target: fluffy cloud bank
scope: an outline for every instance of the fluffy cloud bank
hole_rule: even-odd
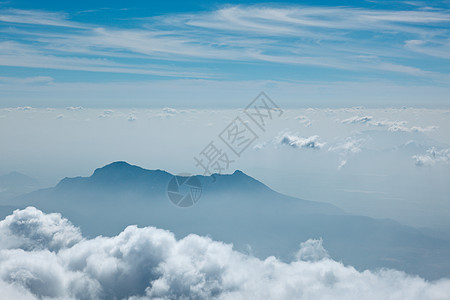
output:
[[[295,261],[284,263],[273,257],[262,260],[233,250],[232,246],[193,234],[177,241],[171,232],[151,227],[141,228],[130,226],[117,236],[83,239],[76,228],[58,214],[45,214],[32,207],[17,211],[0,222],[0,287],[3,297],[10,299],[167,299],[381,299],[446,299],[450,293],[450,280],[445,279],[435,282],[427,282],[418,277],[411,277],[402,272],[389,270],[359,272],[353,268],[332,260],[322,246],[322,240],[309,240],[301,244]]]

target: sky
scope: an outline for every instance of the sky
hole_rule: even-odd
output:
[[[449,106],[449,28],[450,18],[448,1],[344,1],[337,5],[331,1],[279,2],[260,3],[252,2],[162,1],[126,2],[94,1],[1,1],[0,6],[0,107],[22,106],[51,107],[83,106],[88,107],[151,107],[238,108],[262,89],[277,98],[286,107],[342,107],[360,105],[371,107],[402,106],[445,108]]]
[[[193,158],[233,120],[261,91],[265,91],[286,113],[266,132],[257,132],[259,139],[249,147],[249,153],[224,172],[240,169],[283,193],[310,200],[330,202],[351,212],[376,217],[389,217],[409,225],[438,227],[450,232],[447,179],[450,159],[449,112],[450,78],[449,73],[450,9],[448,1],[397,1],[297,2],[217,2],[195,1],[164,2],[48,1],[2,1],[0,5],[0,136],[2,143],[0,174],[18,171],[37,178],[50,187],[66,176],[89,176],[94,169],[115,161],[123,160],[151,169],[164,169],[173,173],[203,173],[193,162]]]
[[[119,160],[151,170],[162,169],[174,174],[204,174],[196,160],[212,142],[232,160],[220,173],[229,174],[239,169],[280,193],[302,199],[331,203],[351,214],[394,220],[439,238],[450,239],[450,63],[450,1],[354,1],[144,1],[107,1],[103,0],[53,1],[0,0],[0,176],[15,171],[37,178],[39,187],[54,187],[63,177],[90,176],[95,169]],[[450,293],[449,278],[430,282],[397,270],[359,270],[331,258],[320,239],[301,242],[295,260],[284,262],[272,256],[262,259],[237,251],[229,244],[192,234],[180,239],[163,228],[129,226],[116,236],[89,238],[58,213],[48,214],[32,207],[15,211],[0,222],[0,291],[10,299],[75,298],[173,299],[181,297],[235,299],[259,298],[292,299],[301,296],[306,299],[445,299]],[[237,123],[252,137],[239,154],[224,136]],[[262,127],[257,116],[245,112],[262,95],[278,108],[266,111],[271,116]],[[0,185],[0,205],[12,203],[3,197],[10,187]]]

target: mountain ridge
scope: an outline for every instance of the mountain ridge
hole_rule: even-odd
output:
[[[107,235],[111,236],[121,232],[127,225],[153,226],[170,230],[180,237],[195,233],[233,244],[239,251],[245,251],[250,246],[257,257],[263,258],[273,255],[285,260],[291,260],[300,243],[311,238],[323,238],[325,246],[333,258],[352,265],[360,270],[378,268],[394,268],[432,279],[450,275],[450,264],[439,263],[450,254],[450,242],[431,237],[414,228],[402,225],[390,219],[375,219],[363,216],[352,215],[330,204],[299,199],[281,194],[241,171],[237,170],[231,174],[193,175],[201,181],[202,193],[200,200],[193,207],[179,208],[169,201],[167,190],[168,184],[174,175],[162,170],[149,170],[123,162],[112,163],[97,169],[88,177],[63,178],[54,188],[39,190],[14,199],[13,203],[18,206],[34,206],[46,212],[60,212],[89,236]]]

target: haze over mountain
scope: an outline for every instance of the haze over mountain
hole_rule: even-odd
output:
[[[28,193],[42,187],[42,186],[37,179],[28,176],[18,172],[12,172],[0,176],[0,201],[4,201],[18,196],[25,193]]]
[[[229,175],[196,176],[202,184],[202,196],[194,206],[186,208],[177,207],[168,200],[167,193],[168,182],[174,177],[170,173],[160,170],[148,170],[122,162],[115,162],[97,170],[89,177],[64,178],[56,187],[40,190],[14,199],[9,203],[17,207],[34,206],[46,212],[60,212],[81,228],[84,234],[93,237],[99,235],[116,235],[128,225],[153,226],[170,230],[180,238],[191,234],[208,235],[217,240],[233,243],[237,250],[248,251],[261,258],[274,255],[284,260],[291,260],[300,243],[312,238],[322,238],[325,247],[333,258],[360,269],[388,267],[398,269],[430,279],[450,276],[450,266],[446,258],[450,256],[450,241],[430,237],[411,227],[407,227],[388,219],[383,220],[349,214],[331,204],[302,200],[278,193],[239,170]]]

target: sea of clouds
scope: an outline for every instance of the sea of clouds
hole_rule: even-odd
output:
[[[117,236],[109,237],[100,236],[92,239],[83,238],[80,230],[58,213],[46,214],[33,207],[17,210],[0,222],[0,299],[297,299],[450,299],[450,279],[429,282],[396,270],[358,271],[330,258],[319,240],[308,240],[300,245],[296,260],[289,263],[282,262],[273,256],[263,260],[235,251],[231,245],[211,240],[210,238],[193,235],[177,240],[172,232],[152,227],[139,228],[135,226],[129,226]]]

